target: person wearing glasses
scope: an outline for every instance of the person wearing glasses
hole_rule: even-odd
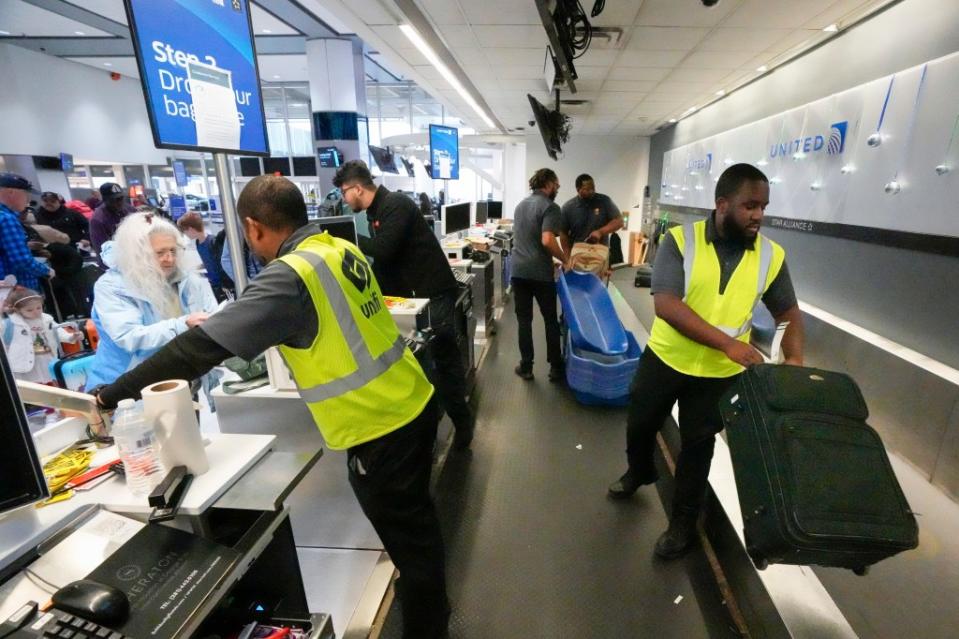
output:
[[[146,213],[129,214],[120,224],[113,239],[102,246],[102,257],[110,270],[96,281],[92,318],[100,336],[100,342],[86,382],[87,388],[109,383],[144,360],[178,335],[196,326],[200,326],[217,307],[217,302],[210,285],[201,274],[181,270],[178,261],[186,242],[175,226],[161,217]]]

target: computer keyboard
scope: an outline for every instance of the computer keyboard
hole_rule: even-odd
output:
[[[39,613],[36,620],[10,635],[24,639],[28,637],[38,637],[46,639],[132,639],[123,634],[77,616],[53,608],[44,613]]]
[[[472,276],[464,270],[460,269],[453,269],[453,274],[458,283],[462,285],[469,285],[472,280]]]

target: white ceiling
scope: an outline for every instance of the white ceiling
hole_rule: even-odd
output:
[[[94,36],[111,37],[111,34],[95,29],[89,26],[19,0],[2,0],[2,9],[0,13],[0,35],[20,36],[25,35],[41,37],[90,37]]]
[[[762,74],[756,70],[762,65],[771,66],[832,36],[821,29],[836,22],[842,28],[890,0],[722,0],[718,6],[706,9],[699,0],[610,0],[600,17],[590,20],[594,26],[622,28],[624,34],[620,46],[610,49],[606,41],[594,38],[591,50],[574,62],[579,76],[576,96],[564,91],[562,97],[590,100],[587,107],[563,107],[563,111],[574,116],[574,131],[595,134],[651,134],[671,118],[678,118],[690,107],[700,107],[718,98],[716,91],[730,91]],[[542,71],[547,38],[533,1],[512,0],[417,0],[461,67],[486,100],[498,119],[509,128],[525,127],[532,114],[525,94],[529,93],[552,105],[552,98],[546,94]],[[412,65],[419,67],[425,63],[395,26],[377,26],[373,29]],[[584,10],[591,10],[592,0],[583,0]]]
[[[292,54],[290,55],[257,55],[261,81],[265,83],[278,82],[308,81],[306,54]],[[114,71],[132,78],[139,78],[138,68],[134,57],[99,57],[78,57],[66,58],[72,61],[110,72]]]

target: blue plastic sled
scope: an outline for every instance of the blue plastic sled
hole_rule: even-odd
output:
[[[622,355],[627,353],[629,344],[625,330],[616,312],[609,294],[598,277],[592,273],[570,271],[561,274],[559,280],[559,295],[572,343],[574,347],[607,355]]]

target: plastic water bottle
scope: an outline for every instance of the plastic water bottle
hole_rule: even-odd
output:
[[[145,419],[142,408],[132,399],[125,399],[120,402],[114,416],[112,431],[125,472],[127,487],[135,496],[146,496],[163,480],[164,473],[159,457],[153,424]]]

